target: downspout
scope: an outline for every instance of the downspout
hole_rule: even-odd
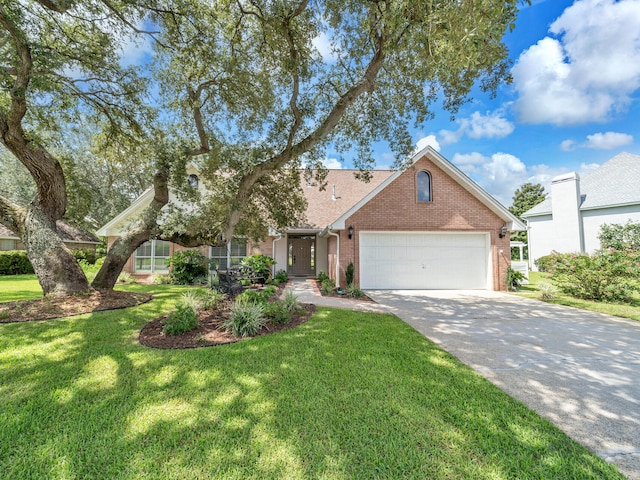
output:
[[[282,239],[284,239],[283,238],[282,234],[278,233],[278,237],[273,239],[272,244],[272,257],[275,261],[276,257],[276,242]],[[274,278],[276,273],[276,269],[277,261],[272,267],[272,278]]]
[[[340,238],[339,234],[332,232],[329,228],[328,233],[328,234],[332,236],[335,236],[337,241],[337,249],[336,270],[336,288],[340,289]]]

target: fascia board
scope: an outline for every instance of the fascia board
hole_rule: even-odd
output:
[[[114,227],[124,220],[136,213],[143,208],[146,208],[151,202],[155,193],[153,188],[150,188],[141,195],[128,207],[106,224],[96,231],[96,236],[105,236],[118,235],[122,232],[114,231]]]

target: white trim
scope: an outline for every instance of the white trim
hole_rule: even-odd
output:
[[[329,229],[328,234],[328,235],[335,236],[336,238],[337,243],[336,272],[336,288],[339,289],[340,287],[340,238],[339,234],[335,233],[330,230]]]
[[[96,236],[120,236],[120,232],[111,232],[110,230],[136,210],[148,206],[152,201],[155,194],[153,188],[149,188],[133,201],[129,207],[128,207],[106,224],[96,231]]]
[[[505,207],[484,190],[465,174],[431,147],[427,146],[415,154],[412,159],[411,166],[423,157],[428,155],[433,162],[447,173],[464,188],[493,212],[500,218],[506,222],[507,226],[510,231],[522,231],[526,230],[526,226]],[[346,229],[345,222],[349,218],[391,183],[407,170],[398,170],[386,179],[334,222],[331,227],[338,230]],[[433,184],[431,187],[433,196]]]

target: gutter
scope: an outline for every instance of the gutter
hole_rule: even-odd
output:
[[[339,234],[331,231],[332,225],[323,231],[324,234],[325,232],[329,235],[336,237],[337,243],[337,248],[336,271],[336,288],[340,289],[340,238]]]

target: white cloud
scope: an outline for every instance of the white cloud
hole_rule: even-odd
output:
[[[474,139],[487,138],[502,138],[507,136],[512,133],[514,129],[514,125],[504,117],[504,113],[502,109],[492,112],[488,112],[484,115],[477,111],[473,113],[470,117],[458,120],[459,127],[456,131],[446,130],[442,130],[437,134],[441,137],[442,144],[446,145],[455,143],[461,139],[464,135]]]
[[[319,52],[323,59],[327,63],[332,63],[337,60],[337,56],[331,43],[331,38],[326,32],[322,32],[312,40],[312,43]]]
[[[146,61],[145,57],[149,57],[153,54],[153,50],[151,42],[147,36],[142,37],[144,38],[129,38],[124,40],[120,47],[121,53],[120,62],[122,66],[140,65]]]
[[[613,132],[606,132],[604,133],[597,133],[587,136],[587,140],[585,147],[593,149],[612,149],[633,143],[633,136],[628,134]]]
[[[570,139],[565,139],[567,140],[562,141],[560,145],[560,149],[563,151],[572,151],[576,149],[577,148],[576,143],[574,140]]]
[[[420,138],[416,143],[416,151],[421,150],[427,146],[431,146],[435,151],[440,151],[440,145],[437,140],[435,135],[428,135]]]
[[[334,158],[327,158],[322,161],[322,162],[325,168],[330,169],[343,169],[342,164],[338,159]]]
[[[522,53],[512,71],[515,87],[520,95],[514,106],[522,122],[564,125],[606,120],[611,114],[625,109],[630,101],[630,95],[640,87],[640,0],[581,0],[568,7],[550,27],[550,32],[555,38],[548,36]]]

